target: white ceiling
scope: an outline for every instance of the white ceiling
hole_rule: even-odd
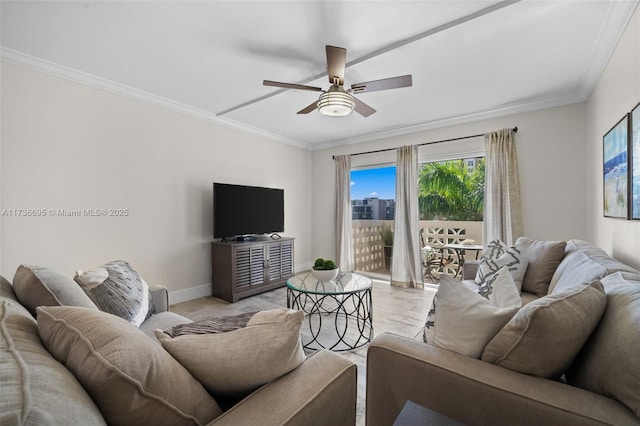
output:
[[[302,147],[317,149],[495,116],[583,101],[587,99],[638,1],[481,1],[60,1],[1,1],[1,58],[69,78]],[[278,89],[261,85],[263,79],[327,87],[325,44],[347,48],[345,87],[354,83],[407,74],[413,74],[413,87],[357,95],[378,112],[365,119],[356,113],[344,118],[324,117],[316,111],[304,116],[295,114],[319,96],[317,92]]]

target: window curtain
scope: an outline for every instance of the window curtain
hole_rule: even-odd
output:
[[[412,288],[423,288],[420,253],[419,234],[418,181],[418,158],[416,146],[405,146],[397,148],[396,197],[394,233],[394,240],[391,267],[391,285]]]
[[[513,129],[501,129],[501,130],[485,134],[485,153],[486,157],[484,209],[484,245],[493,240],[498,239],[510,245],[514,244],[516,239],[521,235],[522,226],[519,176],[514,135]]]
[[[351,166],[351,159],[350,155],[340,155],[335,157],[336,174],[335,179],[335,238],[336,261],[341,271],[346,272],[352,272],[354,269],[354,262],[351,207],[350,190],[351,176],[350,178]]]

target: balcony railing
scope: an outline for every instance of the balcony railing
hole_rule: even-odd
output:
[[[357,271],[369,272],[388,273],[385,269],[384,250],[380,234],[384,226],[393,226],[393,221],[371,220],[352,220],[355,267]],[[469,239],[474,240],[476,244],[482,244],[482,234],[483,222],[457,221],[420,221],[419,225],[423,232],[424,243],[437,250],[442,250],[445,244],[457,244]],[[456,254],[445,250],[442,254],[449,260],[439,272],[454,275],[458,269],[458,260]]]

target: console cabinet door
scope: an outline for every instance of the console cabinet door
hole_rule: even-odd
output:
[[[262,285],[265,280],[265,247],[263,243],[259,245],[252,245],[235,247],[235,287],[238,289],[245,289],[251,286]]]
[[[293,241],[283,241],[285,242],[268,243],[268,281],[272,282],[288,278],[293,275]]]

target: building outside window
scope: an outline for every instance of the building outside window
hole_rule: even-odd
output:
[[[390,166],[388,167],[382,167],[351,171],[351,193],[352,215],[352,220],[393,220],[395,216],[395,186],[396,166]]]

